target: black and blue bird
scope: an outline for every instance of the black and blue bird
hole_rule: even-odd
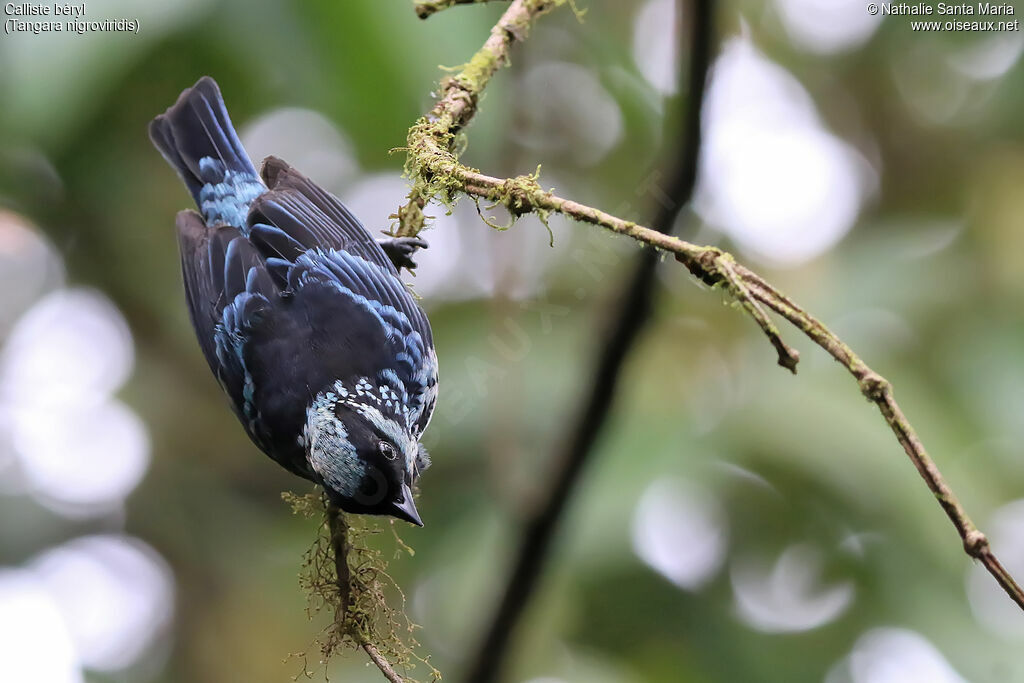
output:
[[[391,515],[422,526],[413,498],[413,486],[430,461],[419,440],[430,421],[438,391],[438,365],[428,318],[398,276],[400,267],[412,267],[411,255],[425,243],[411,238],[373,239],[356,217],[337,199],[278,158],[267,157],[258,175],[235,132],[216,82],[206,76],[184,91],[173,106],[150,122],[149,133],[154,144],[183,180],[199,208],[178,213],[177,229],[188,309],[203,353],[250,438],[264,452],[288,470],[323,486],[331,500],[346,512]]]

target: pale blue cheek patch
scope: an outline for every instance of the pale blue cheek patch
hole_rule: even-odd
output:
[[[346,497],[355,496],[366,473],[366,465],[358,456],[355,446],[350,442],[347,431],[342,423],[336,416],[334,410],[338,397],[334,392],[326,392],[317,396],[307,411],[307,422],[304,433],[304,441],[307,448],[310,465],[333,490]]]

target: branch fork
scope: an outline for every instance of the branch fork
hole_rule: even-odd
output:
[[[524,40],[536,18],[569,0],[514,0],[493,29],[486,43],[458,75],[446,79],[441,97],[428,115],[409,130],[406,168],[414,184],[406,205],[397,210],[397,235],[415,237],[426,224],[422,209],[434,198],[450,204],[460,193],[504,204],[516,217],[532,212],[544,217],[555,212],[585,224],[606,229],[671,254],[698,280],[713,287],[720,286],[756,323],[776,351],[779,365],[795,373],[800,354],[782,340],[779,330],[769,317],[765,307],[789,322],[849,371],[861,391],[878,409],[960,535],[966,553],[981,562],[1013,601],[1024,610],[1024,591],[996,559],[985,536],[976,527],[954,495],[895,400],[891,384],[861,360],[838,336],[770,283],[717,247],[701,246],[659,232],[541,189],[536,176],[499,179],[462,165],[451,149],[456,134],[474,117],[479,96],[500,67],[507,64],[512,43]],[[469,4],[468,0],[438,0],[416,4],[421,17],[457,4]]]

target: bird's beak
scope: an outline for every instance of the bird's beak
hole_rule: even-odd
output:
[[[420,527],[424,526],[422,521],[416,509],[413,497],[413,492],[408,484],[402,484],[402,498],[400,501],[393,503],[392,515],[400,519],[407,521]]]

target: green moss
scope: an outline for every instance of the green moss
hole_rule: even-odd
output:
[[[440,83],[440,101],[464,100],[464,107],[435,107],[431,117],[422,117],[409,129],[407,137],[405,175],[412,182],[407,205],[393,215],[392,233],[401,236],[415,236],[425,227],[428,218],[422,211],[431,201],[440,201],[449,213],[466,185],[467,168],[459,164],[458,157],[464,149],[464,138],[456,138],[461,128],[476,111],[477,100],[496,71],[503,66],[502,60],[506,56],[490,49],[481,49],[453,76],[445,76]],[[536,197],[543,191],[537,182],[538,174],[510,179],[497,188],[490,199],[507,207],[514,219],[527,213],[537,213],[553,238],[548,221],[550,211],[537,209]],[[519,13],[512,21],[500,25],[515,40],[523,40],[534,18],[561,5],[569,4],[580,19],[583,13],[572,0],[528,0],[525,5],[526,12]],[[457,3],[453,0],[419,1],[417,7],[423,16]],[[505,229],[509,228],[484,219],[493,227]]]
[[[412,555],[412,549],[399,538],[393,524],[371,520],[364,516],[349,516],[336,510],[328,510],[322,491],[305,494],[283,493],[282,498],[291,505],[294,513],[309,519],[320,519],[318,536],[304,557],[299,581],[309,600],[307,611],[311,618],[326,610],[331,616],[331,622],[318,638],[316,644],[320,650],[322,666],[345,647],[357,649],[368,643],[376,647],[396,670],[407,670],[420,663],[426,667],[430,681],[440,680],[442,675],[415,651],[419,644],[413,635],[417,628],[404,612],[405,596],[388,572],[388,563],[380,549],[373,547],[371,540],[382,531],[382,526],[390,526],[400,548]],[[302,675],[312,677],[306,653],[298,653],[304,662]],[[340,566],[335,555],[338,551],[345,553]],[[331,514],[336,514],[333,538]],[[338,573],[349,575],[340,581]],[[397,600],[399,607],[391,606]]]
[[[488,50],[479,50],[453,79],[458,85],[466,90],[473,96],[479,95],[483,90],[489,80],[501,65],[496,54]]]

